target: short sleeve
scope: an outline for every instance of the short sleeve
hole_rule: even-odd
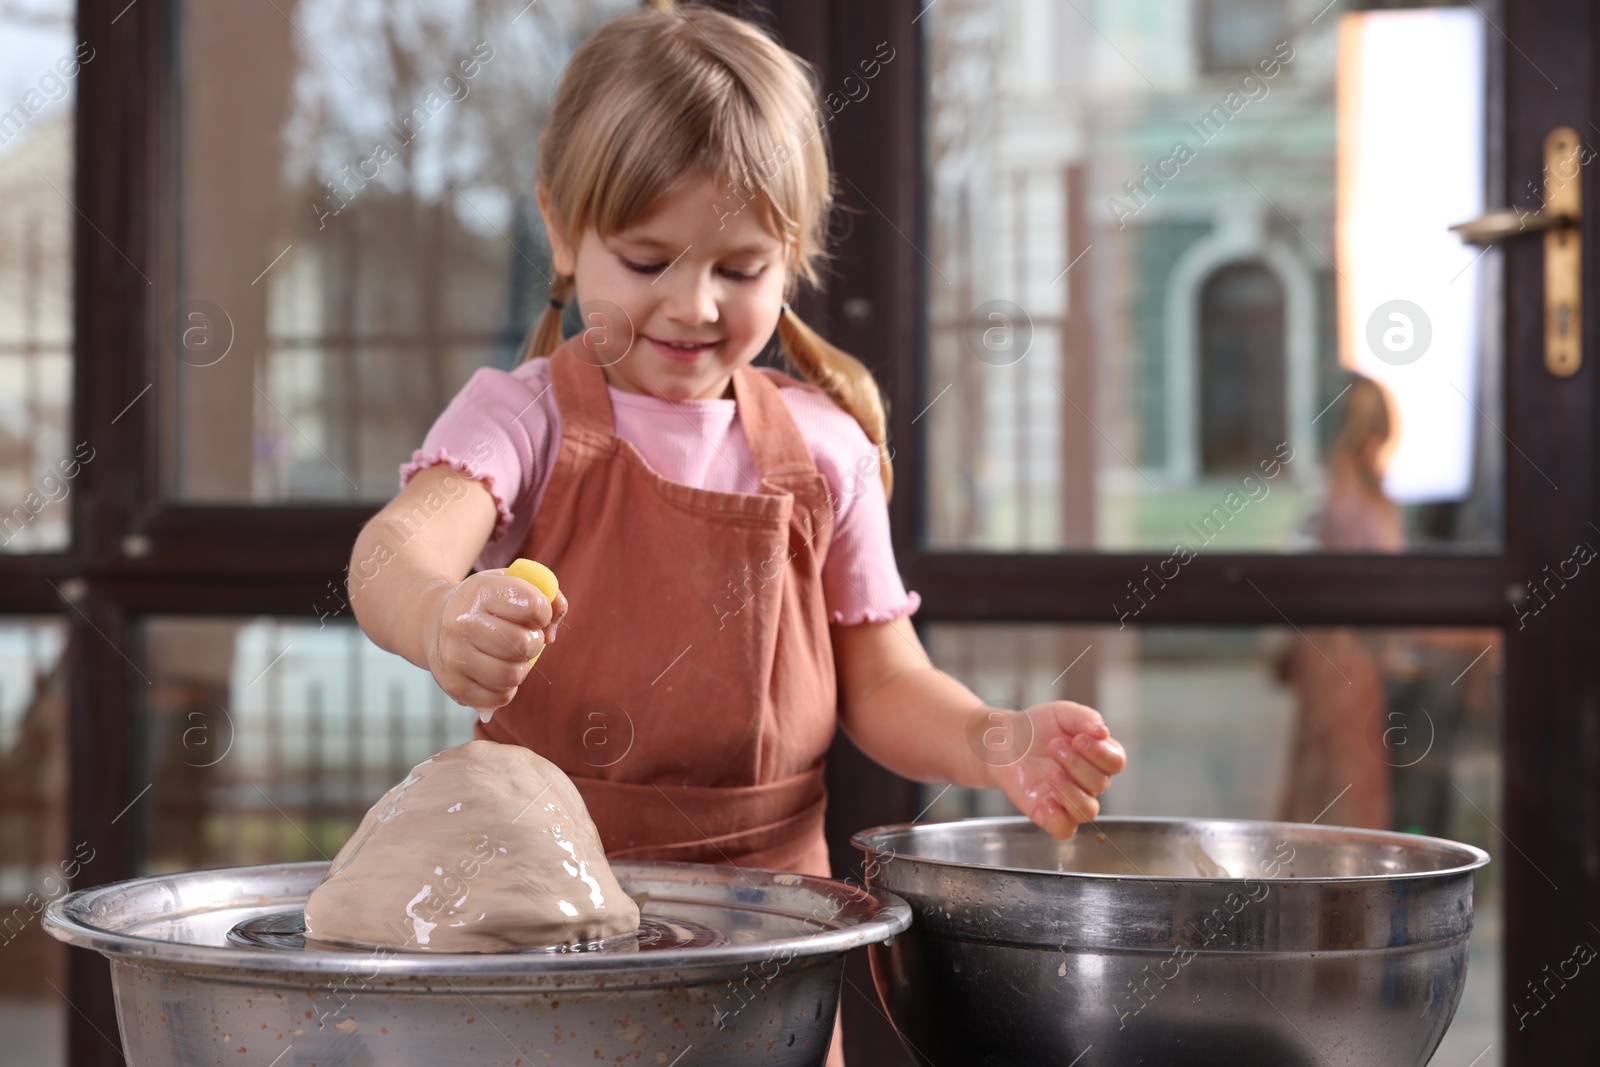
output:
[[[830,623],[841,625],[887,622],[913,614],[920,605],[920,595],[905,589],[894,557],[886,496],[879,471],[879,453],[856,421],[819,390],[789,386],[781,392],[810,446],[819,471],[827,482],[835,504],[835,524],[821,576]]]
[[[559,416],[550,386],[548,359],[527,361],[510,372],[489,368],[478,369],[435,421],[421,446],[399,470],[402,488],[420,470],[443,463],[484,484],[492,496],[498,516],[494,530],[477,563],[481,567],[504,566],[514,558],[526,538],[531,518],[548,477],[560,429]]]

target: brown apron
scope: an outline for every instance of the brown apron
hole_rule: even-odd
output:
[[[606,377],[578,333],[550,356],[552,384],[563,424],[553,469],[521,554],[551,566],[572,603],[556,644],[541,657],[512,702],[477,727],[477,736],[531,748],[563,768],[581,791],[610,857],[699,862],[830,874],[823,829],[823,758],[836,729],[835,671],[820,575],[833,525],[828,488],[780,394],[779,378],[747,366],[732,375],[737,411],[762,488],[755,494],[713,492],[670,481],[654,472],[634,446],[616,435]],[[829,1067],[843,1064],[837,1039]]]

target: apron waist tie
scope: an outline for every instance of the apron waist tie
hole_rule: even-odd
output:
[[[739,787],[701,787],[628,783],[573,776],[610,859],[635,859],[794,869],[801,856],[814,855],[821,841],[826,794],[821,763],[811,769],[769,784]]]

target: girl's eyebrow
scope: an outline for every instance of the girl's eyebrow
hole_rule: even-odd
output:
[[[777,242],[766,242],[764,243],[751,243],[729,251],[726,255],[733,256],[771,254],[775,254],[779,249]]]
[[[614,236],[618,239],[656,251],[669,252],[674,248],[683,251],[681,247],[675,244],[642,234],[631,234],[623,232]],[[723,252],[724,257],[749,255],[776,254],[778,250],[777,242],[754,242]]]

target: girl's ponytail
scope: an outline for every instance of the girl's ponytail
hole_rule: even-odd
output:
[[[857,359],[829,343],[809,327],[786,302],[778,321],[778,334],[782,348],[789,361],[805,380],[821,389],[837,404],[855,419],[878,450],[881,479],[887,496],[892,494],[893,476],[890,458],[886,447],[887,421],[885,407],[877,384],[870,371]]]
[[[550,286],[550,301],[533,327],[521,361],[546,356],[555,350],[562,342],[562,322],[564,306],[572,297],[575,290],[575,280],[572,276],[557,274]]]

